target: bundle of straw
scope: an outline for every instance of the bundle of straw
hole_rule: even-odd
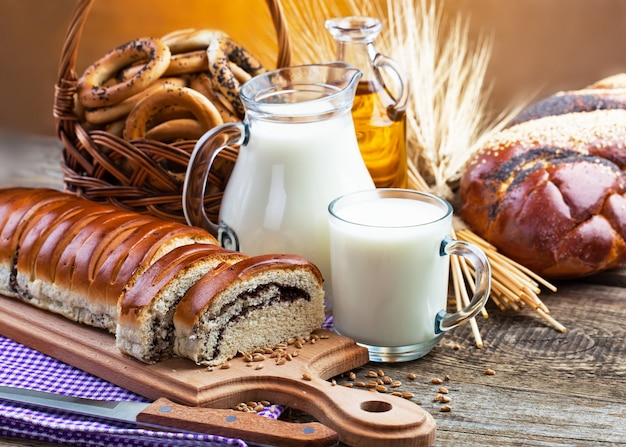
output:
[[[409,186],[417,190],[428,191],[455,202],[454,187],[461,175],[465,163],[484,141],[501,130],[526,104],[520,103],[492,118],[488,112],[488,101],[491,88],[484,83],[492,48],[492,40],[481,35],[473,46],[469,37],[469,22],[459,15],[451,23],[444,20],[442,3],[435,0],[389,0],[386,5],[379,1],[362,2],[357,0],[345,0],[343,5],[331,0],[319,1],[283,0],[283,7],[293,35],[299,36],[292,41],[293,63],[311,63],[334,60],[335,44],[323,25],[327,18],[351,15],[378,17],[383,25],[383,32],[375,43],[378,50],[399,62],[406,69],[411,85],[411,102],[407,110]],[[552,317],[549,310],[538,296],[542,286],[554,292],[555,287],[529,270],[499,253],[496,248],[466,228],[462,221],[456,217],[454,227],[455,237],[477,244],[485,251],[492,267],[492,287],[490,298],[503,311],[529,307],[557,330],[564,332],[565,328]],[[452,283],[458,309],[468,304],[474,274],[463,258],[451,256]],[[483,342],[474,318],[471,323],[476,347],[483,347]]]

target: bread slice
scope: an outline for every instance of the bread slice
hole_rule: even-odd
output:
[[[262,255],[248,258],[231,265],[224,265],[207,273],[191,288],[180,302],[174,315],[175,333],[174,352],[178,355],[192,360],[199,364],[218,365],[233,357],[240,351],[251,351],[258,347],[270,346],[296,336],[306,336],[313,330],[320,327],[324,319],[324,295],[321,275],[316,266],[304,259],[294,255]]]
[[[174,341],[174,313],[178,304],[189,288],[208,272],[222,265],[230,264],[248,258],[241,253],[223,249],[216,245],[196,244],[176,248],[155,262],[135,282],[128,285],[123,292],[118,304],[119,308],[119,316],[116,333],[116,345],[119,350],[146,363],[153,363],[172,356]]]

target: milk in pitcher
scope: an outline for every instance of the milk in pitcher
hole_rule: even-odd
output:
[[[272,253],[293,253],[304,257],[316,264],[325,279],[325,288],[329,294],[331,280],[328,241],[327,206],[337,196],[348,192],[375,187],[370,177],[357,151],[343,150],[357,145],[349,110],[341,116],[335,116],[333,120],[284,124],[260,119],[253,121],[250,130],[250,138],[246,146],[242,146],[231,178],[246,177],[246,182],[231,182],[225,192],[219,217],[229,226],[236,229],[241,245],[240,250],[249,255]]]

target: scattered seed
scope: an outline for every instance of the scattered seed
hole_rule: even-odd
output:
[[[353,383],[355,384],[354,385],[358,387],[366,387],[366,383],[362,381],[357,381]]]
[[[485,372],[486,375],[494,375],[497,373],[492,369],[486,369]]]
[[[451,400],[451,398],[450,397],[446,395],[442,395],[441,402],[446,403],[450,402]]]
[[[431,383],[436,384],[441,384],[444,382],[439,378],[433,378],[432,380],[431,378]]]
[[[266,400],[261,400],[263,401],[258,402],[265,407],[267,407],[271,405],[271,403],[270,402]]]
[[[452,347],[453,347],[454,350],[458,350],[460,349],[460,345],[459,344],[455,342]]]
[[[378,377],[378,374],[374,371],[368,371],[366,375],[369,378],[374,378]]]
[[[255,368],[255,370],[259,370],[264,368],[264,364],[262,363],[258,363]]]
[[[227,362],[225,363],[223,363],[220,367],[220,369],[229,369],[231,366],[231,364]]]
[[[366,384],[367,387],[370,388],[375,388],[380,385],[375,381],[368,381]]]
[[[444,381],[450,381],[451,379],[451,378],[447,373],[444,377]]]
[[[285,357],[281,357],[276,360],[276,365],[283,365],[287,362],[286,361]]]
[[[382,380],[384,384],[392,384],[393,382],[392,378],[388,376],[383,376]]]
[[[439,387],[438,391],[442,394],[447,394],[449,393],[448,389],[447,389],[444,387]]]
[[[331,382],[331,386],[336,386],[337,384],[336,380],[334,379],[332,379]]]
[[[417,377],[415,373],[409,373],[407,376],[408,379],[411,380],[415,380]]]
[[[385,376],[384,371],[382,369],[378,369],[377,372],[378,376],[382,377]]]
[[[376,391],[380,392],[381,393],[387,393],[388,391],[388,389],[386,387],[382,385],[379,385],[375,387]]]
[[[442,395],[444,394],[439,393],[434,397],[433,401],[436,402],[440,402],[442,401],[444,396]]]
[[[343,383],[342,386],[350,388],[351,388],[355,385],[353,383],[347,382],[348,383]]]
[[[263,405],[259,404],[253,408],[256,413],[257,411],[257,413],[264,410],[265,407]]]
[[[401,381],[395,380],[397,381],[392,381],[390,385],[395,388],[400,387],[402,385]]]
[[[349,374],[349,380],[354,381],[355,381],[357,377],[355,373],[351,371]]]
[[[402,392],[401,397],[407,399],[412,399],[414,396],[414,394],[410,392]]]
[[[391,393],[391,395],[399,397],[402,397],[402,393],[397,391],[395,391]]]
[[[440,407],[440,412],[449,412],[451,411],[451,407],[448,405],[442,405],[444,406]]]
[[[307,381],[311,381],[312,380],[312,376],[308,373],[304,372],[306,373],[303,373],[302,378]]]

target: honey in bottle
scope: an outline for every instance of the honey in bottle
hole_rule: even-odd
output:
[[[382,27],[380,20],[369,17],[358,17],[354,16],[327,20],[325,25],[335,39],[337,60],[346,62],[362,71],[363,75],[358,85],[352,109],[352,114],[360,152],[376,187],[394,187],[403,188],[407,186],[406,111],[409,95],[408,79],[401,67],[392,59],[379,53],[374,46],[374,42]],[[386,80],[394,85],[387,85]]]

